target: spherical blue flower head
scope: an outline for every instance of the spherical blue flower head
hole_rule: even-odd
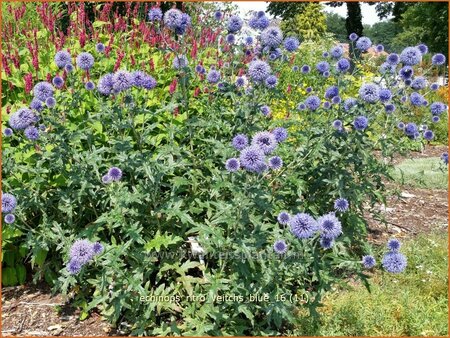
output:
[[[239,160],[242,167],[249,171],[254,172],[258,172],[265,164],[265,156],[263,152],[260,147],[254,146],[250,146],[245,148],[241,151]]]
[[[259,26],[258,17],[254,15],[255,16],[252,16],[248,22],[249,27],[256,30],[257,29],[259,29]]]
[[[133,82],[133,85],[138,87],[142,87],[142,86],[147,75],[145,72],[141,71],[136,71],[131,74]]]
[[[428,142],[429,141],[433,140],[434,136],[434,133],[430,130],[426,130],[423,134],[424,140],[425,138]]]
[[[81,270],[82,266],[78,260],[73,260],[75,259],[71,260],[70,260],[66,267],[66,268],[69,273],[69,274],[74,275],[78,274]]]
[[[179,10],[175,8],[173,8],[169,10],[164,14],[164,25],[173,30],[174,30],[182,24],[182,15],[183,13]]]
[[[300,111],[304,110],[306,109],[306,105],[303,103],[299,103],[297,106],[297,110]]]
[[[338,130],[341,130],[343,125],[342,121],[338,119],[334,121],[333,122],[332,124],[333,128],[334,128]]]
[[[398,252],[401,246],[401,244],[399,240],[395,239],[390,239],[387,244],[387,246],[388,250],[394,252]]]
[[[378,85],[371,83],[367,83],[369,84],[363,84],[359,90],[359,94],[360,98],[366,102],[370,103],[374,103],[378,101],[379,99],[379,95],[380,89]]]
[[[111,180],[115,181],[119,181],[122,177],[123,174],[121,169],[120,169],[116,167],[111,167],[108,171],[108,175],[111,179]]]
[[[260,163],[257,167],[257,169],[253,172],[259,173],[257,174],[262,174],[267,171],[268,171],[269,167],[268,166],[265,162]]]
[[[320,240],[320,246],[324,249],[328,249],[332,248],[334,244],[334,240],[332,238],[322,237]]]
[[[336,96],[332,98],[332,104],[340,104],[342,100],[341,100],[340,96]]]
[[[336,71],[343,73],[349,70],[350,68],[350,61],[344,57],[337,62],[335,67],[336,69]]]
[[[56,100],[52,97],[48,97],[45,101],[46,106],[49,108],[53,108],[56,104]]]
[[[384,46],[380,44],[375,47],[376,52],[380,53],[384,51]]]
[[[233,34],[229,34],[226,36],[226,40],[228,44],[234,44],[236,40],[235,35]]]
[[[232,141],[232,145],[236,150],[240,151],[247,147],[248,143],[248,139],[246,135],[242,134],[239,134],[235,136]]]
[[[308,65],[303,65],[301,68],[301,72],[305,74],[310,72],[311,70],[310,66]]]
[[[238,77],[235,82],[235,85],[238,87],[243,87],[245,84],[245,79],[242,77]]]
[[[414,73],[414,69],[409,66],[405,66],[400,69],[399,74],[402,79],[402,80],[406,81],[405,80],[411,79]]]
[[[39,132],[37,128],[33,126],[29,126],[24,130],[24,134],[27,139],[33,141],[37,140],[39,137]]]
[[[402,122],[400,122],[397,124],[397,128],[401,130],[404,130],[405,128],[405,124]]]
[[[349,40],[354,41],[356,41],[357,40],[359,36],[355,33],[351,33],[349,36]]]
[[[416,92],[413,92],[410,96],[410,100],[411,104],[415,106],[419,106],[424,105],[424,100],[425,100],[423,96]]]
[[[299,40],[297,38],[293,37],[287,37],[284,42],[284,48],[289,52],[293,52],[297,50],[300,44]]]
[[[333,47],[330,52],[331,56],[336,59],[338,59],[344,54],[344,50],[340,45]]]
[[[272,153],[274,151],[278,144],[273,134],[267,131],[262,131],[255,134],[252,139],[251,145],[257,147],[258,147],[262,150],[265,155]]]
[[[73,244],[69,252],[71,262],[72,260],[77,261],[80,265],[84,265],[92,259],[94,255],[93,246],[88,240],[78,240],[73,243]]]
[[[291,217],[289,224],[292,232],[296,237],[300,239],[304,239],[311,238],[319,229],[318,225],[314,218],[308,214],[304,213],[300,213]]]
[[[329,101],[325,101],[324,103],[323,101],[323,108],[328,109],[331,107],[331,103]]]
[[[8,214],[6,215],[5,215],[4,219],[5,223],[10,224],[14,223],[15,221],[15,215],[13,214]]]
[[[364,116],[359,116],[353,121],[353,125],[355,129],[360,131],[365,130],[368,126],[368,119]]]
[[[287,212],[283,211],[282,212],[281,211],[277,217],[277,221],[278,219],[279,224],[283,225],[287,225],[289,222],[291,217]]]
[[[274,48],[278,47],[282,42],[283,40],[283,34],[279,27],[267,27],[261,34],[261,41],[264,46],[266,46]]]
[[[396,72],[396,66],[391,64],[387,62],[384,62],[379,68],[379,72],[382,74],[395,74]]]
[[[407,261],[405,256],[403,254],[396,252],[389,252],[384,255],[384,256],[382,260],[382,264],[384,269],[389,272],[392,273],[400,273],[404,271],[407,265]]]
[[[400,60],[404,65],[411,66],[415,65],[421,62],[422,58],[422,54],[418,48],[416,47],[407,47],[401,52],[400,56]]]
[[[372,45],[372,43],[370,39],[366,37],[361,37],[357,40],[356,44],[356,48],[363,52],[368,50]]]
[[[53,97],[54,92],[54,88],[50,83],[46,82],[40,82],[35,85],[33,89],[33,96],[41,101],[45,101],[48,97]]]
[[[411,84],[411,88],[416,89],[414,90],[419,90],[427,88],[426,87],[426,80],[424,77],[420,76],[414,78]]]
[[[412,138],[418,131],[417,125],[414,123],[407,123],[404,128],[404,131],[406,135]]]
[[[329,63],[325,61],[320,61],[322,62],[317,63],[316,68],[318,71],[318,72],[322,74],[329,71],[330,67]]]
[[[74,69],[73,65],[71,64],[66,64],[66,66],[64,68],[67,73],[69,73],[73,71]]]
[[[266,29],[270,25],[270,21],[269,18],[264,15],[260,17],[259,17],[257,21],[257,29],[262,30]]]
[[[265,80],[270,74],[271,73],[271,69],[269,65],[265,62],[260,60],[255,60],[257,61],[252,61],[249,65],[248,73],[251,79],[256,82],[260,82]]]
[[[59,76],[55,76],[52,81],[53,85],[57,88],[62,88],[64,84],[64,82],[63,78]]]
[[[161,21],[163,16],[163,14],[160,8],[158,7],[154,7],[150,9],[148,13],[148,17],[149,21]]]
[[[208,74],[207,76],[207,80],[208,82],[213,84],[218,83],[221,77],[220,72],[216,71],[218,70],[211,69]]]
[[[367,269],[371,269],[372,268],[376,265],[376,261],[374,257],[370,255],[367,255],[362,257],[362,262],[363,266]]]
[[[270,107],[269,107],[266,105],[262,106],[260,108],[261,113],[265,116],[268,116],[270,113],[271,112]]]
[[[276,76],[274,75],[269,75],[265,80],[265,84],[267,88],[271,88],[271,89],[276,87],[278,80]]]
[[[85,83],[85,89],[90,91],[94,89],[95,89],[95,84],[91,81],[89,81]]]
[[[191,26],[191,19],[189,15],[185,13],[182,13],[181,18],[181,22],[179,26],[175,27],[175,33],[179,35],[183,35],[186,32],[187,28]]]
[[[432,116],[432,122],[434,123],[438,123],[440,121],[440,117],[438,116]]]
[[[46,129],[46,126],[42,124],[39,125],[39,130],[42,131],[44,131],[45,133]]]
[[[83,52],[77,56],[76,61],[77,66],[81,69],[85,70],[89,70],[94,64],[94,58],[91,53],[85,52]]]
[[[17,130],[25,129],[26,128],[31,124],[37,122],[37,117],[33,112],[31,109],[25,108],[21,108],[10,116],[9,123],[12,129]]]
[[[105,184],[111,183],[112,181],[112,179],[108,176],[110,175],[105,174],[107,175],[103,175],[102,178],[102,182]]]
[[[379,90],[379,98],[381,102],[386,102],[390,100],[392,96],[392,94],[390,90],[388,89],[383,89]]]
[[[141,88],[142,87],[148,90],[155,88],[157,84],[156,80],[151,76],[150,75],[146,75],[143,79],[141,84]]]
[[[312,91],[312,87],[307,87],[306,90],[307,93],[311,93]]]
[[[274,251],[278,254],[281,255],[286,253],[288,248],[286,242],[283,240],[276,240],[273,246]]]
[[[328,78],[330,76],[330,72],[328,71],[325,72],[321,75],[326,78]]]
[[[446,62],[446,58],[443,54],[439,53],[433,55],[432,60],[432,64],[435,65],[442,65]]]
[[[235,33],[242,29],[243,24],[243,20],[238,16],[236,15],[234,15],[230,17],[228,21],[228,27],[227,25],[228,31],[231,33]]]
[[[325,52],[322,53],[322,57],[327,58],[329,57],[329,53],[325,51]]]
[[[13,135],[13,130],[10,128],[5,128],[3,131],[4,136],[9,137]]]
[[[388,114],[390,114],[394,112],[396,108],[394,104],[386,104],[385,107],[385,112]]]
[[[349,207],[349,203],[347,199],[343,198],[339,198],[335,200],[334,205],[334,209],[337,211],[341,212],[345,212],[347,211]]]
[[[288,135],[288,133],[286,129],[282,127],[277,127],[272,131],[273,135],[274,133],[275,139],[278,143],[280,143],[286,140]]]
[[[437,83],[433,83],[430,85],[430,89],[433,91],[435,91],[439,89],[440,85]]]
[[[430,106],[430,111],[432,114],[433,115],[440,115],[446,110],[446,106],[444,103],[440,102],[433,102]]]
[[[132,75],[128,71],[122,70],[120,70],[115,73],[114,74],[112,79],[113,81],[113,89],[116,93],[127,90],[128,89],[132,87],[134,83]]]
[[[309,110],[314,111],[318,109],[320,107],[321,101],[319,97],[313,95],[306,98],[305,103],[306,106]]]
[[[184,55],[176,55],[173,60],[173,64],[172,64],[174,69],[181,69],[187,67],[189,63],[187,57]]]
[[[423,56],[424,55],[428,53],[428,48],[425,44],[421,43],[423,44],[419,44],[417,47]]]
[[[353,107],[357,105],[357,100],[353,98],[349,98],[344,101],[344,108],[346,112],[347,110],[347,112]]]
[[[55,55],[54,59],[55,63],[58,67],[59,68],[64,68],[67,64],[71,64],[72,63],[71,59],[71,55],[66,51],[62,50],[63,51],[58,51]]]
[[[238,159],[234,158],[231,158],[226,161],[225,166],[226,170],[230,172],[235,172],[239,170],[240,168],[240,164]]]
[[[448,152],[444,152],[441,156],[441,160],[447,165],[448,165]]]
[[[3,193],[2,191],[2,213],[12,213],[15,209],[17,205],[17,202],[16,197],[9,193]]]
[[[251,36],[247,36],[244,41],[246,42],[244,43],[248,46],[253,44],[253,37]]]
[[[38,112],[42,111],[44,107],[42,101],[36,98],[35,98],[31,101],[30,106],[30,108],[37,111]]]
[[[114,74],[106,74],[100,78],[97,85],[97,88],[100,93],[104,95],[109,95],[112,93],[114,84],[113,75]]]
[[[97,43],[96,46],[96,51],[99,53],[103,53],[105,50],[105,45],[102,43]]]
[[[277,156],[276,156],[269,158],[268,163],[269,168],[274,169],[272,170],[277,170],[281,168],[283,166],[283,162],[281,158]]]
[[[93,251],[95,255],[101,254],[102,253],[104,249],[103,245],[99,242],[95,242],[93,245]]]
[[[292,71],[295,72],[297,72],[299,70],[299,66],[295,65],[292,67]]]
[[[320,217],[317,221],[321,235],[321,237],[323,237],[333,239],[339,237],[342,232],[342,228],[341,223],[334,213],[330,213]]]
[[[392,53],[387,56],[386,61],[388,63],[395,66],[396,65],[400,62],[400,57],[399,55],[395,53]]]
[[[223,18],[223,13],[220,11],[216,11],[214,14],[214,18],[219,21],[220,20]]]
[[[333,99],[332,98],[339,95],[339,88],[336,86],[331,86],[327,88],[325,92],[325,98],[329,99]]]

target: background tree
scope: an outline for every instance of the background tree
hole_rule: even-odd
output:
[[[283,20],[280,25],[282,30],[287,33],[298,36],[301,40],[316,40],[320,38],[326,31],[327,27],[326,22],[326,17],[323,11],[323,6],[319,3],[306,3],[303,8],[302,12],[295,14],[292,18],[287,20]]]
[[[402,29],[399,23],[398,23],[393,20],[388,20],[375,23],[371,26],[367,25],[364,25],[364,35],[370,38],[373,44],[382,44],[387,51],[394,52],[399,52],[405,46],[400,46],[396,44],[394,40],[399,33],[402,32]]]
[[[347,32],[345,26],[345,18],[344,18],[338,14],[334,13],[328,13],[327,11],[326,16],[326,20],[327,32],[331,33],[334,35],[335,39],[341,42],[348,42]]]

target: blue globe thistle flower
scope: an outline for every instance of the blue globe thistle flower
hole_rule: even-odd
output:
[[[301,68],[301,72],[305,74],[310,72],[311,69],[309,65],[303,65]]]
[[[274,151],[278,144],[273,134],[267,131],[262,131],[255,134],[252,139],[251,145],[257,147],[258,147],[262,150],[265,155],[272,153]]]
[[[56,52],[54,59],[55,63],[58,67],[59,68],[63,68],[67,65],[72,63],[71,56],[67,51],[63,50]]]
[[[45,132],[46,130],[46,126],[42,124],[39,125],[39,130]]]
[[[295,215],[290,218],[289,223],[291,231],[296,237],[300,239],[304,239],[311,238],[319,229],[318,225],[314,218],[308,214],[304,213],[300,213]]]
[[[87,263],[93,258],[94,254],[93,245],[87,240],[78,240],[73,243],[73,244],[69,251],[70,261],[75,261],[79,263],[81,265],[83,265]]]
[[[108,171],[108,175],[111,179],[113,181],[119,181],[122,177],[123,174],[121,169],[120,169],[116,167],[111,167]]]
[[[226,170],[230,172],[235,172],[239,170],[240,168],[239,160],[235,158],[231,158],[226,161],[225,166]]]
[[[414,90],[419,90],[427,88],[426,87],[426,80],[424,77],[420,76],[414,78],[411,84],[411,88],[416,89]]]
[[[258,172],[265,164],[264,162],[265,158],[264,154],[260,147],[254,146],[250,146],[243,149],[240,154],[239,160],[242,167],[249,171]]]
[[[145,89],[150,90],[156,87],[157,83],[155,79],[151,76],[150,75],[146,75],[143,79],[141,83],[141,87]]]
[[[340,96],[334,96],[332,99],[332,104],[339,104],[341,103],[341,99]]]
[[[198,64],[195,68],[195,71],[200,74],[205,73],[203,72],[204,68],[202,65]]]
[[[27,108],[21,108],[10,116],[9,123],[12,129],[17,130],[25,129],[26,128],[30,125],[36,122],[37,122],[37,117],[33,112],[33,111]]]
[[[312,87],[307,87],[306,90],[307,93],[311,93],[312,91]]]
[[[254,29],[258,30],[262,30],[266,29],[269,25],[270,24],[270,20],[266,17],[264,12],[257,12],[259,13],[254,13],[252,17],[250,19],[248,23],[251,28]]]
[[[30,108],[37,111],[38,112],[42,111],[44,107],[42,101],[36,98],[35,98],[31,101],[30,106]]]
[[[85,89],[90,91],[94,89],[95,89],[95,84],[91,81],[89,81],[85,83]]]
[[[435,91],[439,89],[440,85],[437,83],[433,83],[430,85],[430,89],[433,91]]]
[[[4,219],[5,223],[10,224],[14,223],[15,221],[15,215],[13,214],[8,214],[6,215],[5,215]]]
[[[334,213],[329,213],[318,218],[317,222],[318,224],[321,235],[321,237],[333,239],[339,237],[342,232],[342,228],[341,223]]]
[[[440,115],[447,109],[445,104],[441,102],[432,102],[430,106],[430,111],[432,114],[433,115]]]
[[[375,49],[378,53],[380,53],[384,51],[384,46],[380,44],[376,46]]]
[[[278,219],[279,224],[283,225],[287,225],[288,224],[290,220],[290,216],[288,212],[282,211],[282,213],[281,211],[277,217],[277,221]]]
[[[349,207],[349,203],[347,199],[343,198],[339,198],[335,200],[334,205],[334,209],[337,211],[341,212],[345,212],[347,211]]]
[[[392,252],[396,252],[400,250],[401,245],[400,241],[396,239],[390,239],[387,244],[387,248]]]
[[[228,44],[234,44],[236,40],[235,35],[230,33],[230,35],[229,33],[226,37],[226,40]]]
[[[404,128],[404,131],[406,135],[412,138],[414,137],[414,136],[418,131],[417,125],[416,124],[411,122],[412,123],[407,123]]]
[[[266,105],[262,106],[260,108],[261,113],[265,116],[268,116],[270,113],[271,112],[270,107],[269,107]]]
[[[115,72],[112,78],[113,85],[112,89],[113,88],[114,92],[118,93],[119,92],[124,91],[132,87],[134,83],[133,78],[130,72],[124,70],[120,70],[116,72]]]
[[[319,97],[312,95],[313,96],[308,96],[305,101],[305,104],[306,106],[309,110],[314,111],[318,109],[320,107],[321,101]]]
[[[357,40],[359,36],[355,33],[351,33],[349,36],[349,40],[354,41],[356,41]]]
[[[295,65],[292,67],[292,71],[295,72],[299,71],[299,66]]]
[[[235,136],[232,141],[232,145],[236,150],[240,151],[247,147],[248,145],[248,139],[246,135],[242,134],[239,134]]]
[[[395,74],[396,72],[396,66],[391,64],[387,62],[384,62],[379,68],[379,72],[382,74]]]
[[[357,105],[357,100],[353,98],[349,98],[344,101],[344,110],[348,112],[351,108]]]
[[[251,36],[247,36],[245,39],[245,43],[248,47],[248,45],[252,45],[253,43],[253,37]]]
[[[360,98],[366,102],[370,103],[374,103],[378,101],[379,99],[379,93],[380,89],[378,85],[371,83],[367,83],[369,84],[363,84],[359,90],[359,94]]]
[[[97,43],[96,46],[96,51],[99,53],[103,53],[105,50],[105,46],[104,44],[100,42],[101,43]]]
[[[286,129],[282,127],[276,127],[272,132],[274,135],[277,142],[280,143],[286,140],[288,135],[288,133]]]
[[[132,73],[131,73],[133,84],[134,86],[138,87],[142,87],[144,83],[144,82],[148,75],[145,72],[141,71],[136,71]]]
[[[386,61],[388,63],[395,66],[396,65],[400,62],[400,57],[399,55],[395,53],[392,53],[387,56]]]
[[[36,127],[32,126],[28,126],[30,127],[25,128],[24,133],[25,137],[29,140],[34,141],[38,139],[39,137],[39,131]]]
[[[410,100],[411,104],[415,106],[419,106],[424,105],[424,102],[425,100],[423,96],[416,92],[412,92],[410,96]]]
[[[407,265],[407,261],[405,256],[403,254],[396,252],[389,252],[384,255],[384,256],[382,260],[382,264],[384,269],[389,272],[392,273],[400,273],[404,271]]]
[[[68,272],[72,275],[76,275],[77,274],[81,271],[82,266],[83,265],[78,262],[80,261],[74,260],[70,260],[66,268]]]
[[[400,69],[399,74],[402,79],[402,80],[407,81],[405,80],[411,79],[414,73],[414,69],[409,66],[405,66]]]
[[[325,71],[322,75],[323,77],[328,78],[330,76],[330,72],[329,71]]]
[[[337,62],[335,67],[336,69],[336,71],[343,73],[349,70],[350,68],[350,61],[344,57]]]
[[[400,122],[397,124],[397,128],[401,130],[404,130],[405,126],[406,125],[402,122]]]
[[[289,52],[293,52],[297,50],[300,44],[299,40],[297,38],[293,37],[287,37],[284,42],[284,48]]]
[[[95,242],[93,245],[93,251],[95,255],[98,255],[102,253],[104,249],[103,245],[99,242]]]
[[[356,44],[356,48],[363,52],[367,51],[372,45],[372,41],[369,38],[365,37],[361,37],[357,40]]]
[[[46,106],[49,108],[53,108],[56,104],[56,100],[52,97],[48,97],[45,101]]]
[[[328,58],[329,57],[329,53],[326,51],[322,53],[322,57],[324,58]]]
[[[343,125],[342,121],[338,119],[336,120],[334,120],[332,124],[333,128],[338,129],[336,130],[341,130]]]
[[[175,33],[179,35],[183,35],[186,32],[187,28],[191,26],[191,19],[189,15],[185,13],[182,13],[181,18],[181,24],[176,27],[175,28]]]
[[[331,56],[336,59],[338,59],[344,54],[344,50],[340,45],[333,47],[330,52]]]
[[[401,52],[400,56],[400,60],[404,65],[411,66],[415,65],[421,62],[422,58],[422,54],[418,48],[416,47],[407,47]]]
[[[324,249],[328,249],[332,248],[334,244],[334,240],[331,238],[326,237],[322,237],[320,240],[320,246]]]
[[[278,254],[281,255],[286,253],[288,248],[286,242],[283,240],[276,240],[273,246],[274,251]]]
[[[364,116],[359,116],[353,121],[353,125],[355,129],[360,131],[365,130],[368,126],[368,119]]]
[[[74,69],[73,65],[71,64],[66,64],[66,66],[64,68],[67,73],[69,73],[73,71]]]
[[[297,110],[300,111],[304,110],[306,109],[306,105],[303,103],[299,103],[297,106]]]
[[[325,109],[329,109],[331,107],[331,103],[329,101],[325,101],[324,103],[323,101],[323,106]]]
[[[281,158],[277,156],[276,156],[269,158],[268,163],[269,168],[274,169],[272,170],[277,170],[281,168],[283,166],[283,162]]]
[[[388,89],[383,89],[379,90],[379,98],[381,102],[386,102],[390,100],[392,96],[392,94],[390,90]]]
[[[276,87],[278,80],[276,76],[274,75],[270,75],[265,79],[265,83],[266,87],[271,88],[271,89]]]
[[[220,72],[216,71],[218,70],[211,69],[208,74],[207,77],[207,81],[210,83],[214,84],[218,82],[220,82],[219,81],[221,77]]]
[[[41,101],[45,101],[48,97],[53,97],[54,93],[54,88],[50,83],[43,81],[45,82],[40,82],[35,85],[33,89],[33,96]]]
[[[420,51],[422,55],[424,55],[428,53],[428,47],[424,44],[422,43],[417,46],[417,47]]]
[[[367,255],[362,257],[362,262],[363,266],[367,269],[371,269],[372,268],[376,265],[376,261],[374,257],[371,255]]]
[[[236,15],[234,15],[230,17],[228,21],[228,31],[231,33],[235,33],[242,29],[243,24],[243,20],[238,16]]]
[[[100,93],[104,95],[110,95],[113,91],[114,82],[113,78],[113,74],[106,74],[100,78],[97,85],[97,88]]]
[[[444,152],[443,154],[442,152],[441,159],[446,165],[448,165],[448,152]]]
[[[64,82],[63,78],[59,76],[55,76],[52,81],[53,85],[57,88],[59,89],[63,87],[64,83]]]
[[[443,54],[439,53],[433,55],[432,60],[432,64],[435,65],[442,65],[446,62],[446,58]]]
[[[333,99],[332,98],[339,95],[339,88],[336,86],[331,86],[327,88],[325,92],[325,98],[329,99]]]
[[[320,61],[322,62],[317,63],[316,68],[318,71],[318,72],[322,74],[329,71],[330,67],[329,63],[325,61]]]
[[[425,138],[428,142],[429,141],[433,140],[434,136],[434,133],[430,130],[426,130],[423,134],[424,140]]]
[[[389,114],[393,113],[396,109],[395,105],[393,104],[386,104],[385,107],[385,111],[388,115]]]
[[[218,21],[222,19],[223,17],[223,13],[220,11],[216,11],[214,14],[214,18]]]
[[[258,22],[258,29],[263,30],[267,28],[270,24],[270,22],[269,18],[264,15],[264,16],[259,17]]]
[[[270,75],[271,71],[271,69],[269,65],[265,62],[260,60],[255,60],[257,61],[252,61],[249,65],[248,73],[251,79],[256,82],[260,82],[264,80]]]
[[[149,21],[161,21],[163,17],[163,14],[160,8],[158,7],[154,7],[150,9],[148,13],[148,17]]]
[[[187,57],[184,55],[178,55],[173,59],[173,63],[172,64],[174,69],[181,69],[187,67],[189,63]]]
[[[182,24],[182,15],[183,13],[179,10],[175,8],[172,8],[165,12],[163,20],[165,25],[166,26],[171,29],[174,30]]]
[[[94,64],[94,58],[91,53],[85,52],[83,52],[79,54],[76,59],[76,63],[79,68],[85,70],[89,70]]]
[[[440,121],[440,117],[438,116],[433,116],[432,118],[432,122],[437,123]]]
[[[4,136],[9,137],[13,135],[13,130],[10,128],[5,128],[3,131]]]
[[[283,34],[279,27],[267,27],[261,34],[261,41],[264,46],[266,46],[274,48],[278,47],[282,42],[283,40]]]
[[[9,193],[3,193],[2,191],[2,213],[12,213],[15,209],[17,206],[17,200],[16,200],[15,196]]]

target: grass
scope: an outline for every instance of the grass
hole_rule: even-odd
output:
[[[421,236],[406,242],[401,250],[408,258],[408,266],[405,272],[396,275],[383,272],[381,268],[376,270],[371,280],[371,293],[362,285],[357,285],[349,290],[340,290],[327,294],[324,300],[324,306],[321,310],[322,316],[318,331],[310,332],[308,321],[305,317],[305,325],[292,333],[296,335],[310,334],[329,336],[378,336],[382,335],[405,336],[448,336],[448,303],[447,234],[443,233]]]
[[[430,157],[432,158],[409,159],[404,161],[396,166],[392,174],[395,180],[403,185],[406,185],[419,188],[447,189],[448,185],[448,172],[441,159],[437,157]]]

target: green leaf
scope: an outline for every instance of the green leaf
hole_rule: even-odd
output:
[[[161,247],[169,248],[168,247],[169,245],[176,244],[182,241],[183,240],[180,236],[169,235],[166,233],[162,235],[161,235],[159,230],[158,230],[154,238],[150,241],[145,244],[145,249],[148,251],[152,251],[150,250],[154,249],[158,252],[160,251]]]

